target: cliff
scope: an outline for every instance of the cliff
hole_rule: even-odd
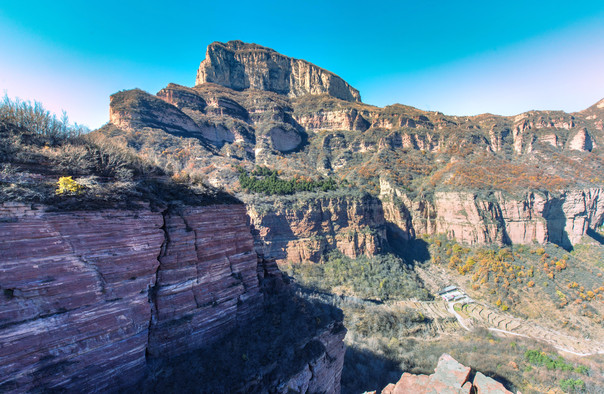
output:
[[[410,239],[417,235],[443,233],[459,242],[470,244],[498,243],[503,244],[526,244],[551,242],[568,249],[577,243],[594,228],[599,227],[604,221],[604,200],[602,196],[603,191],[599,188],[572,190],[563,190],[553,194],[531,192],[516,197],[497,192],[486,195],[466,192],[437,192],[431,201],[413,201],[403,192],[391,186],[387,181],[382,181],[381,187],[387,221],[399,232],[402,239]]]
[[[208,82],[218,84],[238,91],[250,89],[275,92],[290,97],[297,97],[309,94],[313,95],[325,93],[333,97],[348,101],[361,101],[359,92],[338,76],[306,61],[288,57],[260,45],[244,43],[240,41],[230,41],[226,43],[214,42],[207,47],[206,56],[201,63],[197,73],[196,86]]]
[[[310,261],[317,262],[331,250],[337,249],[347,256],[354,257],[361,255],[373,255],[387,248],[386,224],[381,202],[372,196],[367,194],[359,196],[319,196],[306,200],[275,201],[269,209],[264,205],[247,204],[258,252],[285,262],[299,262]]]
[[[288,305],[296,301],[269,278],[278,276],[278,270],[256,256],[244,206],[231,204],[173,209],[157,212],[146,209],[126,211],[112,209],[93,211],[52,212],[44,207],[17,203],[6,203],[0,207],[0,249],[4,252],[0,267],[0,287],[2,291],[0,307],[0,387],[2,391],[58,390],[79,391],[110,391],[133,385],[149,374],[149,362],[175,357],[218,342],[234,331],[263,320],[264,310],[273,303],[272,294],[281,294],[282,302]],[[309,330],[297,343],[302,347],[313,340],[320,344],[318,351],[299,355],[303,365],[292,365],[274,375],[281,384],[304,384],[337,393],[344,354],[342,339],[345,332],[339,321],[326,319],[322,325]],[[311,376],[305,376],[309,365],[317,370]]]

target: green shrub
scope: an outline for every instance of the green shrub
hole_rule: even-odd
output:
[[[570,392],[583,391],[585,388],[585,382],[580,379],[576,379],[568,378],[569,379],[565,379],[561,380],[559,384],[561,389],[566,392]]]
[[[567,363],[561,356],[555,357],[554,356],[538,350],[532,350],[530,349],[525,352],[525,359],[530,363],[537,366],[545,366],[549,370],[572,371],[579,372],[577,373],[587,374],[589,370],[586,367],[582,366],[576,368],[571,364]]]
[[[271,170],[265,167],[257,166],[251,174],[251,176],[244,170],[240,167],[239,183],[242,189],[249,193],[262,193],[268,195],[285,195],[308,191],[325,191],[335,190],[338,186],[335,180],[331,178],[314,180],[310,179],[292,178],[288,180],[281,179],[276,170]]]
[[[343,287],[356,296],[383,300],[413,298],[426,300],[430,298],[428,292],[422,288],[415,272],[406,266],[402,259],[392,254],[388,254],[373,256],[360,256],[354,259],[346,256],[336,249],[326,256],[325,260],[319,264],[293,264],[290,268],[294,276],[304,285],[331,292],[335,287]]]

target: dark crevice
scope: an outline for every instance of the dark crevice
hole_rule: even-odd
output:
[[[159,289],[159,274],[161,267],[161,258],[165,256],[168,245],[170,242],[169,232],[167,230],[166,218],[168,214],[168,209],[166,209],[161,212],[162,218],[162,226],[159,228],[163,231],[164,239],[161,245],[157,258],[158,264],[155,273],[155,284],[148,289],[148,301],[150,305],[150,318],[148,328],[147,348],[145,352],[145,356],[148,361],[149,358],[149,346],[153,329],[153,325],[157,322],[158,311],[157,306],[157,293]]]

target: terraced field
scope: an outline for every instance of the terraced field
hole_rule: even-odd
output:
[[[588,339],[577,338],[552,330],[543,327],[531,322],[500,313],[484,305],[477,303],[463,305],[462,310],[473,320],[475,325],[483,326],[494,332],[502,335],[526,337],[545,342],[562,351],[577,355],[604,354],[604,344],[600,342],[592,341]]]
[[[395,303],[396,307],[415,309],[424,315],[429,321],[428,325],[430,325],[432,330],[438,332],[450,332],[459,330],[463,328],[456,319],[454,315],[449,312],[447,303],[439,300],[440,301],[399,301]]]

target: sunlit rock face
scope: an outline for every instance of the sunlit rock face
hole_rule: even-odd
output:
[[[461,364],[447,354],[443,354],[439,359],[435,372],[431,375],[415,375],[408,373],[404,373],[399,381],[395,384],[390,384],[382,390],[381,394],[402,394],[406,393],[423,394],[433,393],[438,394],[452,393],[465,394],[475,393],[492,394],[513,394],[500,383],[493,379],[488,377],[477,371],[472,381],[470,378],[472,369]]]
[[[288,57],[260,45],[244,43],[240,41],[230,41],[226,43],[214,42],[208,46],[205,59],[201,63],[197,73],[196,85],[211,82],[236,90],[261,90],[274,92],[292,97],[307,95],[327,94],[333,97],[348,101],[361,101],[359,92],[338,76],[306,61]]]

